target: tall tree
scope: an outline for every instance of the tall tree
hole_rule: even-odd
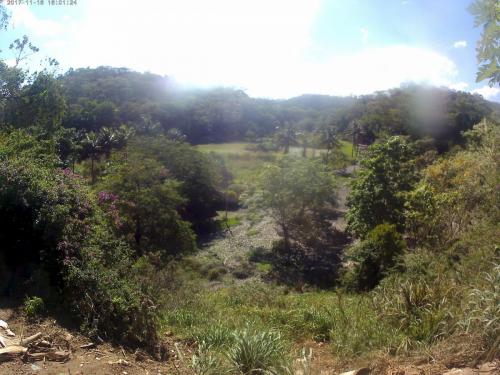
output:
[[[479,66],[476,79],[477,82],[485,80],[489,80],[489,86],[500,85],[500,3],[496,0],[475,0],[468,8],[469,12],[475,17],[474,27],[483,27],[482,33],[477,45],[476,50]]]
[[[131,152],[124,163],[115,163],[115,170],[107,176],[103,184],[106,189],[117,196],[117,204],[121,217],[121,230],[125,236],[133,245],[139,254],[149,251],[159,251],[164,255],[173,255],[193,251],[195,247],[195,237],[188,222],[181,219],[178,211],[187,202],[180,194],[180,183],[172,178],[168,170],[157,161],[146,157],[138,152]]]
[[[385,223],[394,224],[398,231],[402,232],[404,228],[404,215],[405,195],[411,188],[414,181],[414,167],[412,163],[412,152],[409,144],[400,137],[392,137],[387,142],[370,146],[367,157],[361,161],[361,169],[358,177],[353,184],[353,188],[348,200],[349,210],[347,216],[349,229],[357,235],[363,238],[378,225]]]
[[[10,17],[9,13],[7,11],[6,7],[1,4],[0,5],[0,31],[5,30],[7,27]]]
[[[276,164],[268,167],[261,177],[260,186],[262,190],[262,206],[270,209],[281,230],[286,251],[290,249],[293,240],[297,238],[296,234],[301,232],[300,227],[304,217],[311,219],[306,221],[310,223],[326,206],[335,204],[335,195],[333,178],[323,165],[316,160],[288,157]]]

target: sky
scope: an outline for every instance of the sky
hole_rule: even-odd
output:
[[[242,89],[253,97],[286,98],[308,93],[336,95],[361,95],[392,88],[411,82],[424,83],[477,93],[490,100],[500,101],[500,87],[489,87],[486,81],[475,83],[477,64],[474,48],[482,30],[473,26],[473,17],[465,10],[472,0],[140,0],[76,0],[76,5],[70,5],[70,0],[64,0],[68,5],[51,5],[49,0],[2,0],[13,15],[8,31],[0,33],[0,47],[6,60],[13,59],[8,50],[9,42],[26,34],[41,49],[40,55],[56,58],[60,62],[62,73],[69,68],[106,66],[125,67],[169,76],[181,85],[202,87],[227,86]]]

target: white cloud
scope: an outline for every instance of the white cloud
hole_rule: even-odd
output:
[[[463,48],[467,47],[467,41],[463,40],[459,41],[454,42],[453,47],[456,48]]]
[[[450,88],[454,90],[461,91],[463,91],[469,87],[468,83],[464,82],[460,82],[456,83],[453,83],[447,86]]]
[[[135,69],[174,75],[179,81],[201,85],[223,84],[250,87],[256,82],[269,79],[265,71],[279,71],[300,58],[310,43],[310,30],[317,12],[320,0],[302,0],[291,2],[287,0],[259,0],[244,2],[229,0],[200,1],[194,0],[151,2],[140,8],[124,5],[123,0],[88,0],[85,6],[85,14],[79,28],[86,31],[75,33],[73,47],[60,52],[59,61],[74,66],[118,65]]]
[[[35,16],[27,4],[17,5],[9,6],[9,10],[11,11],[11,22],[14,28],[25,27],[29,31],[36,36],[55,36],[60,35],[63,29],[62,25],[52,20],[41,19]]]
[[[368,38],[369,34],[367,29],[365,28],[361,28],[360,31],[362,36],[362,40],[363,44],[366,44],[368,42]]]
[[[8,65],[8,66],[13,67],[16,65],[16,60],[14,58],[10,58],[8,59],[4,59],[3,62]]]
[[[457,69],[455,63],[446,57],[434,51],[401,45],[376,48],[372,48],[348,55],[332,57],[328,62],[309,67],[305,71],[306,75],[302,82],[307,92],[315,92],[340,95],[361,94],[366,94],[376,91],[396,87],[406,82],[427,83],[437,85],[449,85],[457,74]],[[295,94],[301,90],[297,89]]]
[[[496,87],[491,87],[486,85],[482,87],[474,90],[471,92],[482,95],[485,99],[491,99],[496,96],[500,94],[500,88]]]
[[[401,45],[365,49],[347,54],[331,56],[320,61],[312,61],[312,48],[311,33],[321,0],[258,0],[243,2],[231,0],[215,0],[203,2],[195,0],[171,0],[150,2],[139,9],[135,6],[128,6],[121,0],[88,0],[79,4],[79,21],[62,20],[54,27],[46,29],[41,45],[44,53],[57,59],[64,68],[106,65],[123,67],[173,76],[181,83],[204,86],[225,85],[242,88],[252,96],[289,97],[305,93],[319,93],[343,95],[369,93],[398,86],[402,83],[411,81],[450,86],[455,80],[457,69],[453,61],[431,50]],[[35,17],[28,10],[18,13],[18,21],[40,33],[40,25],[46,22]],[[368,32],[364,27],[361,31],[364,41],[368,36]],[[59,27],[64,32],[55,33]]]

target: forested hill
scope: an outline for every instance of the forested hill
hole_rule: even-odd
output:
[[[313,132],[327,128],[331,129],[345,137],[351,137],[355,132],[362,143],[371,143],[381,134],[405,134],[417,138],[429,136],[441,143],[455,142],[459,141],[461,131],[469,129],[482,118],[491,114],[498,105],[484,100],[481,96],[442,88],[415,86],[407,86],[360,97],[341,97],[322,95],[304,95],[286,100],[274,100],[248,97],[243,91],[231,88],[199,89],[185,89],[178,86],[170,78],[149,73],[139,73],[123,68],[102,67],[94,69],[83,69],[71,70],[58,78],[66,105],[63,123],[64,127],[89,132],[97,132],[104,127],[117,127],[123,124],[132,128],[139,133],[161,132],[176,128],[191,144],[224,142],[238,140],[254,140],[272,135],[277,128],[292,127],[300,131]]]

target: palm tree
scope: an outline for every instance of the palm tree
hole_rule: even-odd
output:
[[[94,184],[96,179],[95,166],[95,161],[98,160],[101,150],[101,146],[100,139],[99,135],[94,132],[86,133],[84,138],[82,141],[82,153],[83,158],[90,158],[91,162],[91,183]]]
[[[283,148],[285,154],[289,154],[290,146],[297,145],[297,134],[296,130],[289,122],[285,122],[282,127],[278,126],[276,128],[277,131],[276,136],[278,145]]]

